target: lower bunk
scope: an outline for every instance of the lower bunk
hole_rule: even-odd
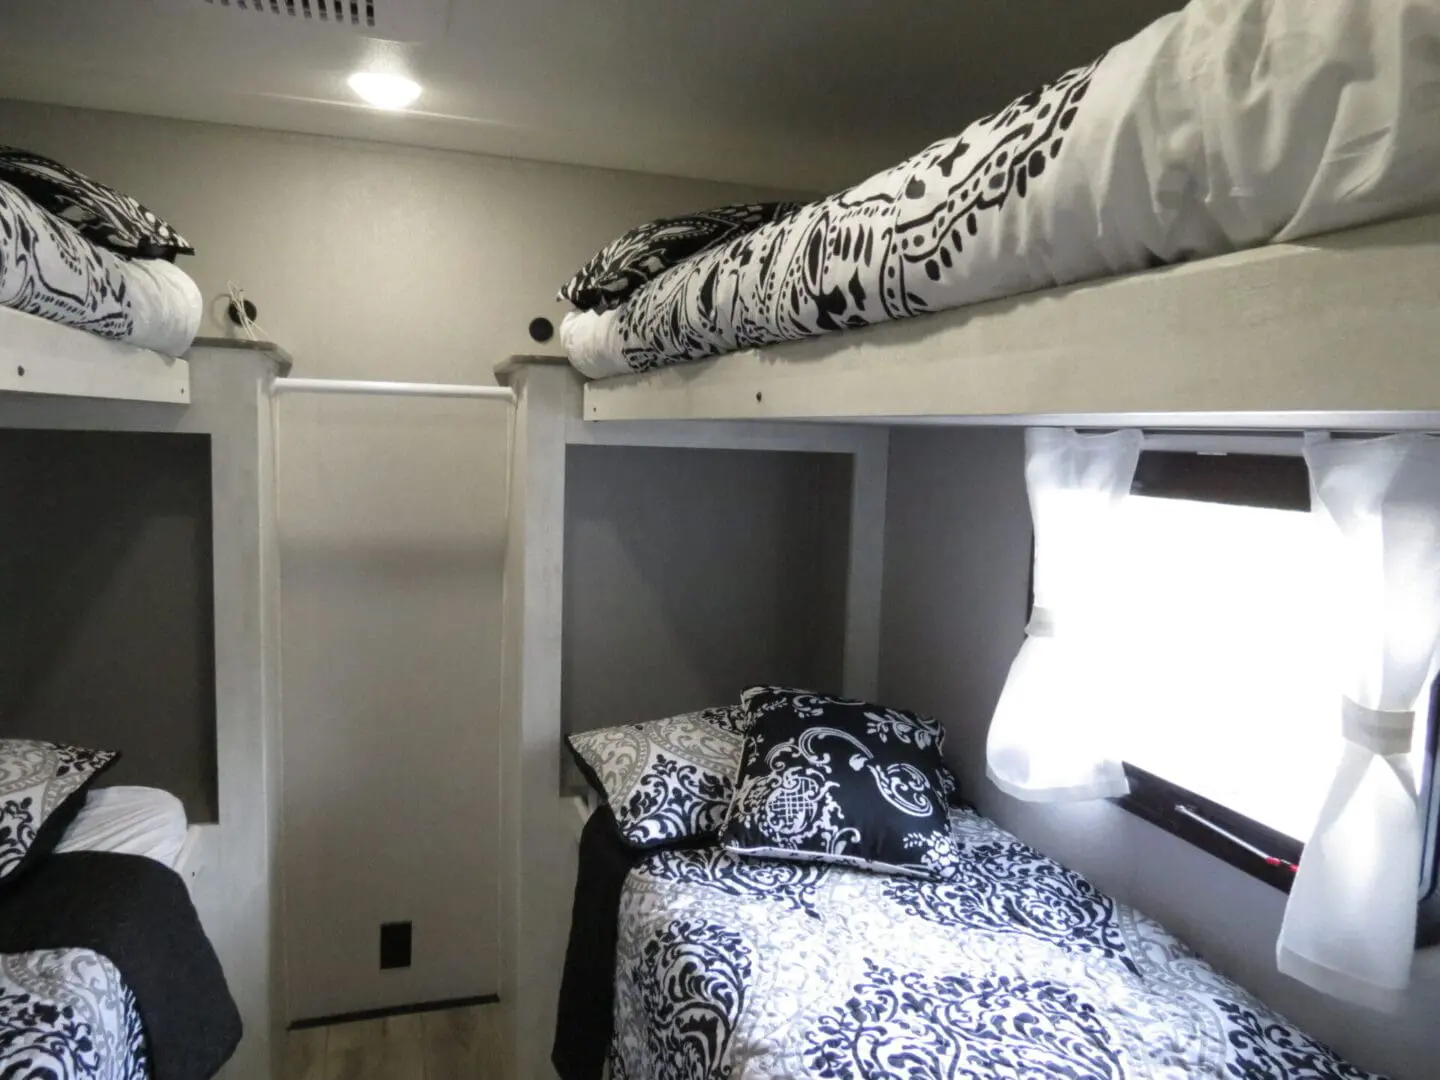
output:
[[[733,855],[712,844],[640,853],[622,844],[610,808],[601,806],[585,825],[553,1061],[564,1080],[610,1076],[618,1080],[657,1080],[674,1077],[738,1080],[1023,1077],[1312,1080],[1378,1080],[1303,1033],[1214,969],[1157,923],[1100,893],[1086,881],[967,808],[950,810],[950,831],[960,853],[960,870],[946,881]]]
[[[191,845],[183,806],[173,795],[151,788],[90,786],[119,755],[33,740],[0,740],[0,1077],[32,1080],[210,1080],[233,1054],[242,1035],[241,1018],[179,870]]]

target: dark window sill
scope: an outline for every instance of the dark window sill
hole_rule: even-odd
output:
[[[1179,807],[1187,807],[1245,843],[1291,865],[1298,864],[1304,847],[1292,838],[1126,762],[1124,767],[1131,786],[1130,794],[1114,800],[1122,808],[1287,894],[1293,882],[1295,872],[1282,865],[1275,865],[1182,812]]]
[[[1284,866],[1277,866],[1176,809],[1186,805],[1206,819],[1250,845],[1291,864],[1299,864],[1304,846],[1296,840],[1126,762],[1124,767],[1131,784],[1131,793],[1112,801],[1124,809],[1283,892],[1289,894],[1295,874]],[[1416,948],[1440,945],[1440,888],[1435,881],[1439,875],[1428,876],[1428,893],[1418,899]]]

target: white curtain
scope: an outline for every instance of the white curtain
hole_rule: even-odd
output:
[[[1032,801],[1060,801],[1117,796],[1129,790],[1119,761],[1114,755],[1109,716],[1106,659],[1095,643],[1105,635],[1096,628],[1104,619],[1107,583],[1113,571],[1112,541],[1118,510],[1132,484],[1143,437],[1138,429],[1093,436],[1060,429],[1031,429],[1026,431],[1026,479],[1034,529],[1034,606],[1024,642],[1013,663],[990,727],[987,750],[988,775],[997,787],[1015,797]]]
[[[1320,586],[1331,594],[1339,683],[1336,712],[1321,721],[1342,726],[1345,749],[1316,828],[1304,852],[1287,907],[1277,947],[1278,969],[1323,992],[1375,1008],[1391,1008],[1408,982],[1413,953],[1423,821],[1410,762],[1415,710],[1440,643],[1440,441],[1424,435],[1401,435],[1364,441],[1307,437],[1306,450],[1317,520],[1330,532],[1332,572]]]

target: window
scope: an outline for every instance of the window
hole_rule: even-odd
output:
[[[1297,457],[1145,452],[1123,511],[1118,548],[1120,583],[1104,631],[1127,656],[1127,678],[1115,691],[1120,751],[1133,789],[1120,805],[1285,890],[1317,819],[1343,745],[1337,720],[1332,738],[1315,738],[1314,715],[1337,708],[1326,624],[1320,544],[1325,540],[1309,516],[1309,480],[1304,462]],[[1414,754],[1415,777],[1428,787],[1430,812],[1422,896],[1436,893],[1435,835],[1440,816],[1433,789],[1435,724],[1420,724]]]

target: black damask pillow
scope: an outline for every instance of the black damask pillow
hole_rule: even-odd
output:
[[[623,841],[636,849],[649,849],[715,835],[719,830],[732,797],[734,776],[739,763],[745,725],[745,713],[738,705],[709,709],[645,723],[608,728],[567,736],[567,743],[584,778],[610,806]]]
[[[90,242],[122,255],[139,258],[158,258],[173,261],[176,255],[195,253],[190,244],[165,221],[133,198],[46,157],[23,150],[0,146],[0,177],[45,210],[71,224]]]
[[[632,229],[602,248],[559,290],[559,298],[570,301],[579,310],[605,311],[616,307],[652,279],[679,263],[795,212],[802,204],[789,202],[732,205],[676,217],[660,219]]]
[[[27,867],[49,855],[85,803],[86,791],[95,778],[119,758],[119,752],[90,750],[42,741],[0,739],[0,890],[18,878]]]
[[[900,710],[793,689],[762,687],[746,691],[742,700],[749,723],[736,788],[721,836],[722,847],[736,854],[832,863],[882,872],[948,879],[959,867],[959,852],[951,834],[947,799],[954,785],[942,756],[941,730],[936,720]]]

